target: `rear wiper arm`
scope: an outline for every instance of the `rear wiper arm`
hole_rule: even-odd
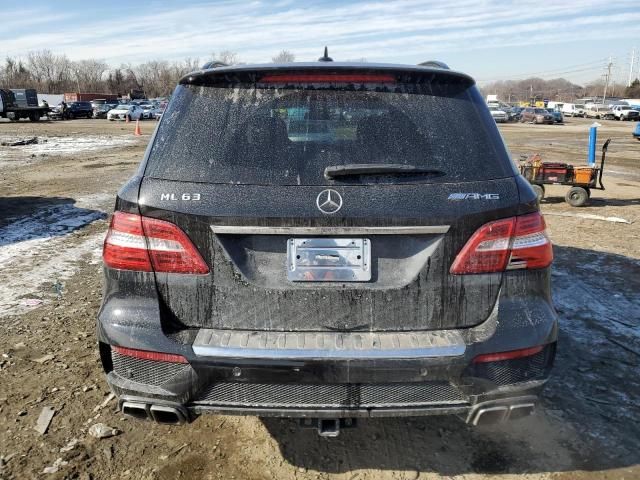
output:
[[[445,172],[439,170],[422,168],[411,165],[399,164],[345,164],[325,167],[324,174],[327,179],[345,176],[370,175],[398,174],[413,175],[431,175],[438,176],[445,175]]]

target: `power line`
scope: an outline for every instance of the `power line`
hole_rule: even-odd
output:
[[[479,81],[497,81],[503,79],[509,79],[540,75],[559,75],[576,71],[586,71],[601,67],[603,63],[609,59],[605,58],[598,60],[576,65],[566,66],[556,69],[511,75],[506,75],[498,78],[490,79],[484,79]],[[584,70],[572,70],[583,67],[592,67],[590,68],[584,68]]]

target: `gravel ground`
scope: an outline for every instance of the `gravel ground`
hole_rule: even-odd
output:
[[[554,300],[562,319],[557,361],[540,410],[530,418],[504,425],[472,429],[455,418],[393,419],[362,421],[357,429],[344,431],[337,439],[321,438],[290,420],[205,416],[185,427],[170,427],[126,419],[116,412],[101,371],[96,349],[95,318],[101,296],[100,249],[116,190],[136,168],[156,123],[142,122],[143,137],[133,137],[133,125],[96,120],[81,120],[65,122],[0,123],[0,141],[38,137],[38,145],[0,148],[0,374],[0,480],[37,478],[236,479],[488,479],[640,479],[640,376],[640,142],[631,138],[632,123],[601,121],[600,138],[612,138],[604,180],[607,190],[594,192],[591,206],[575,209],[562,202],[566,187],[550,187],[542,205],[555,247],[556,260],[553,273]],[[515,158],[522,154],[541,152],[545,160],[584,163],[589,121],[568,118],[566,125],[540,126],[511,123],[500,128]],[[96,440],[88,430],[99,422],[117,430],[117,436]],[[43,410],[51,406],[55,412],[45,435],[34,429]]]

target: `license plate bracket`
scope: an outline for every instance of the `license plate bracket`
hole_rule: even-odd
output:
[[[290,238],[287,243],[287,278],[293,282],[365,282],[371,280],[371,244],[368,238],[340,238],[318,237],[316,238]]]

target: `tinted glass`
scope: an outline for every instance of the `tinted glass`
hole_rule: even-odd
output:
[[[253,85],[237,85],[233,88],[200,86],[178,86],[164,115],[151,150],[145,174],[157,178],[218,183],[308,185],[335,183],[420,182],[444,182],[500,178],[513,175],[513,168],[499,134],[485,104],[475,88],[457,88],[451,93],[440,87],[435,95],[429,85],[393,86],[393,91],[370,90],[364,85],[356,89],[316,88],[257,88]],[[444,176],[350,176],[327,180],[323,170],[328,166],[363,163],[404,164],[444,171]]]

